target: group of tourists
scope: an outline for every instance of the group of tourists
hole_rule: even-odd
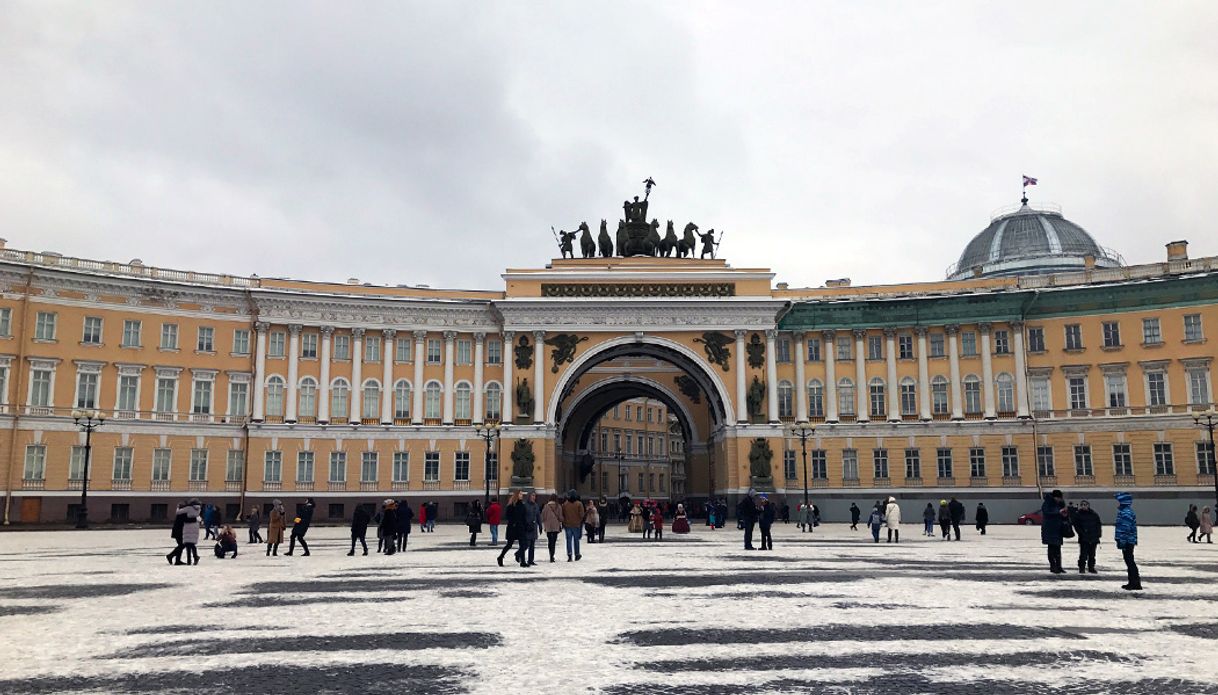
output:
[[[1044,495],[1041,511],[1042,516],[1041,533],[1042,544],[1046,546],[1050,570],[1053,574],[1064,574],[1062,548],[1065,539],[1077,537],[1079,549],[1077,564],[1080,574],[1087,573],[1096,574],[1096,550],[1102,538],[1102,523],[1098,514],[1091,508],[1088,500],[1082,500],[1077,504],[1066,504],[1062,491],[1054,490]],[[1142,590],[1140,575],[1135,561],[1134,550],[1137,544],[1137,530],[1136,515],[1132,507],[1132,495],[1126,492],[1119,492],[1114,495],[1118,505],[1114,528],[1114,539],[1126,565],[1128,582],[1121,588],[1132,591]]]

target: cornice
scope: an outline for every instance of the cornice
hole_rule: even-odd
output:
[[[742,329],[757,330],[774,329],[778,313],[787,303],[781,300],[722,299],[634,299],[604,300],[574,299],[553,300],[532,298],[498,301],[493,304],[502,317],[504,329],[520,331],[560,329],[587,332],[615,332],[635,330],[697,331]]]
[[[435,303],[411,299],[376,298],[372,299],[326,296],[314,297],[277,295],[271,296],[263,295],[254,297],[260,320],[276,323],[294,323],[312,326],[331,326],[339,328],[359,328],[402,331],[462,328],[471,331],[498,332],[499,327],[489,303],[480,301]]]

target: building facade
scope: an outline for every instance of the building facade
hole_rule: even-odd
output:
[[[347,519],[356,505],[395,496],[437,500],[448,517],[489,488],[496,495],[518,482],[545,492],[576,488],[593,496],[616,491],[614,431],[638,451],[639,422],[614,421],[614,409],[657,409],[643,441],[660,441],[622,487],[625,494],[698,500],[767,486],[788,497],[814,496],[829,519],[886,493],[916,501],[949,496],[988,503],[997,522],[1034,507],[1045,487],[1105,500],[1116,487],[1135,491],[1143,518],[1176,522],[1181,501],[1213,498],[1213,449],[1191,417],[1213,407],[1213,332],[1218,329],[1218,258],[1189,259],[1183,242],[1169,244],[1169,260],[1131,266],[1055,218],[1025,205],[977,235],[946,280],[893,286],[792,288],[764,268],[733,268],[722,260],[654,257],[555,259],[544,267],[506,270],[503,290],[471,291],[233,277],[0,248],[0,458],[6,523],[66,522],[75,512],[87,476],[92,520],[164,520],[177,500],[194,495],[218,504],[230,519],[243,507],[313,496],[321,519]],[[72,414],[96,410],[106,421],[87,441]],[[476,427],[501,422],[489,452]],[[788,429],[796,421],[814,429],[805,446]],[[513,456],[531,452],[531,466]]]

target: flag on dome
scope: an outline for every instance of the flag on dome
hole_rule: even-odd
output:
[[[1036,178],[1030,177],[1026,175],[1022,175],[1024,187],[1031,185],[1037,185],[1038,180]]]

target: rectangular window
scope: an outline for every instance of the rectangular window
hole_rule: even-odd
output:
[[[300,357],[306,359],[316,359],[318,356],[319,335],[315,333],[303,333],[300,338]]]
[[[248,414],[249,386],[247,383],[235,382],[230,381],[229,388],[229,396],[228,415],[232,417],[240,417]]]
[[[264,455],[264,474],[263,478],[264,482],[282,482],[282,451],[266,451]]]
[[[342,451],[335,451],[330,453],[329,462],[329,471],[328,482],[333,483],[345,483],[346,479],[346,453]]]
[[[376,363],[381,361],[381,338],[377,336],[366,336],[364,342],[364,362]]]
[[[633,433],[629,431],[625,433],[625,450],[627,454],[633,454]]]
[[[125,320],[121,345],[123,347],[141,347],[141,341],[142,322],[138,320]]]
[[[880,360],[884,359],[884,354],[883,349],[884,345],[882,336],[868,336],[867,342],[868,354],[867,360]]]
[[[196,351],[203,352],[207,353],[214,352],[214,328],[204,326],[198,328],[197,339],[197,344]]]
[[[898,357],[901,359],[914,359],[913,336],[909,335],[897,335]]]
[[[977,341],[977,336],[976,332],[970,331],[962,331],[960,335],[961,337],[961,352],[963,356],[975,356],[978,354]]]
[[[131,481],[132,477],[133,451],[132,447],[116,447],[114,452],[113,469],[113,480]]]
[[[1028,328],[1028,348],[1029,352],[1037,353],[1046,351],[1044,337],[1044,329],[1040,327]]]
[[[1215,462],[1213,446],[1208,441],[1196,443],[1196,458],[1198,475],[1213,475],[1215,471]]]
[[[1147,345],[1157,345],[1163,343],[1162,339],[1161,328],[1159,318],[1146,318],[1142,319],[1143,339],[1143,343]]]
[[[783,464],[784,478],[789,481],[796,479],[796,454],[795,450],[783,449]]]
[[[233,334],[232,351],[233,355],[250,355],[250,341],[251,337],[249,329],[236,329]]]
[[[945,356],[945,335],[942,333],[931,333],[929,337],[929,349],[930,357],[935,358],[941,358]]]
[[[828,479],[827,470],[827,452],[822,449],[816,449],[809,452],[809,457],[811,468],[810,474],[813,479],[824,480]]]
[[[413,344],[412,340],[404,336],[395,341],[395,362],[400,363],[410,363],[412,360],[412,348]]]
[[[1086,378],[1078,376],[1067,377],[1067,382],[1070,408],[1073,410],[1084,410],[1088,407],[1087,403],[1086,384]]]
[[[495,451],[491,451],[489,463],[486,464],[488,468],[489,476],[489,480],[494,481],[498,481],[498,453]],[[606,482],[607,480],[607,473],[602,473]],[[607,482],[605,484],[607,487]]]
[[[178,325],[170,323],[163,323],[161,327],[160,349],[165,350],[178,350]]]
[[[1107,393],[1108,408],[1120,408],[1126,406],[1126,376],[1122,373],[1111,373],[1105,375],[1105,385]]]
[[[1069,324],[1065,326],[1065,350],[1079,350],[1083,349],[1083,344],[1080,324]]]
[[[986,478],[985,451],[983,447],[972,447],[969,449],[970,467],[970,478]]]
[[[153,450],[151,477],[152,481],[164,482],[170,480],[172,453],[171,449],[165,448],[158,448]]]
[[[792,362],[791,338],[781,336],[777,338],[775,345],[775,360],[779,363],[788,363]]]
[[[425,453],[425,459],[424,482],[439,482],[440,452],[429,451]]]
[[[1114,321],[1107,321],[1102,323],[1103,339],[1103,346],[1106,348],[1116,348],[1121,346],[1120,331],[1120,326],[1118,322]]]
[[[868,386],[869,392],[870,416],[873,418],[883,418],[887,409],[886,402],[886,398],[885,387],[882,381],[877,383],[873,383]]]
[[[56,339],[56,314],[52,312],[38,312],[36,316],[36,324],[34,338],[37,340],[51,341]]]
[[[950,479],[954,477],[952,454],[951,448],[942,447],[937,449],[936,455],[937,467],[937,474],[939,479]]]
[[[378,481],[378,475],[379,457],[378,452],[372,451],[366,451],[361,453],[361,482],[369,483]]]
[[[120,375],[118,385],[118,392],[117,409],[121,411],[126,411],[132,413],[138,409],[137,397],[138,381],[138,377],[131,375]]]
[[[806,340],[807,360],[813,362],[818,362],[822,360],[821,346],[821,342],[819,338],[809,338]]]
[[[430,365],[437,365],[442,364],[442,345],[440,339],[431,338],[426,341],[426,346],[427,352],[426,359],[426,363]]]
[[[42,369],[32,369],[31,397],[31,406],[42,407],[50,406],[51,400],[51,384],[53,376],[53,371]]]
[[[296,483],[311,483],[315,482],[315,453],[311,451],[302,451],[297,454]]]
[[[905,472],[905,478],[911,480],[916,480],[921,478],[920,450],[916,448],[908,448],[904,450]]]
[[[843,480],[859,480],[858,458],[856,449],[844,449],[842,452]]]
[[[454,467],[454,480],[459,481],[470,481],[470,456],[469,452],[461,451],[455,452]]]
[[[836,339],[836,359],[841,360],[848,360],[852,359],[853,340],[850,336],[838,336]]]
[[[1052,477],[1056,476],[1055,469],[1054,453],[1051,446],[1037,446],[1036,452],[1038,475],[1041,477]]]
[[[885,479],[889,477],[889,462],[887,449],[883,448],[878,448],[873,450],[873,474],[876,479]]]
[[[472,341],[468,339],[458,339],[455,346],[456,350],[455,360],[457,365],[469,365],[473,363],[472,354]]]
[[[1113,456],[1114,474],[1117,476],[1134,476],[1132,459],[1131,446],[1126,443],[1118,443],[1113,445]]]
[[[489,339],[486,343],[486,364],[497,365],[502,363],[502,342],[497,339]]]
[[[1003,476],[1009,478],[1018,478],[1020,475],[1019,466],[1018,449],[1014,446],[1003,446],[1001,449],[1002,471]]]
[[[82,446],[73,446],[70,453],[68,476],[69,481],[80,481],[84,479],[86,456],[86,449]]]
[[[23,480],[39,481],[45,480],[45,471],[46,449],[45,445],[30,445],[26,447],[25,460],[25,466],[23,476]]]
[[[1075,476],[1094,476],[1091,447],[1088,445],[1074,445]]]
[[[1189,383],[1189,404],[1203,406],[1210,404],[1209,374],[1207,369],[1191,369],[1187,371]]]
[[[347,335],[333,335],[333,354],[332,359],[337,360],[350,360],[350,352],[351,338]]]
[[[1163,442],[1158,442],[1154,444],[1154,449],[1155,475],[1168,476],[1175,474],[1172,447],[1171,443]]]
[[[1184,340],[1187,342],[1198,342],[1204,339],[1202,327],[1202,318],[1200,314],[1188,314],[1183,317],[1184,325]]]
[[[283,358],[286,353],[286,334],[282,331],[273,331],[269,333],[267,344],[267,356],[271,358]]]
[[[207,481],[208,451],[205,449],[195,448],[191,450],[188,480],[192,482],[203,482]]]
[[[1146,373],[1147,393],[1147,401],[1149,406],[1164,406],[1167,404],[1166,381],[1166,372],[1155,371]]]
[[[409,481],[409,452],[399,451],[393,453],[392,470],[392,482],[397,483],[405,483]]]
[[[245,463],[245,451],[238,449],[231,449],[227,451],[226,461],[225,482],[239,483],[243,481],[245,477],[244,473]]]
[[[82,372],[78,374],[76,408],[93,409],[97,407],[97,401],[99,374]]]
[[[81,343],[89,345],[98,345],[102,344],[102,319],[99,317],[85,317]]]
[[[1009,332],[1006,330],[996,330],[993,335],[994,337],[994,350],[995,354],[1010,354],[1010,345]]]
[[[171,414],[176,412],[176,379],[169,377],[158,377],[157,381],[156,402],[156,412],[160,414]]]
[[[11,308],[0,308],[0,337],[11,337]]]

